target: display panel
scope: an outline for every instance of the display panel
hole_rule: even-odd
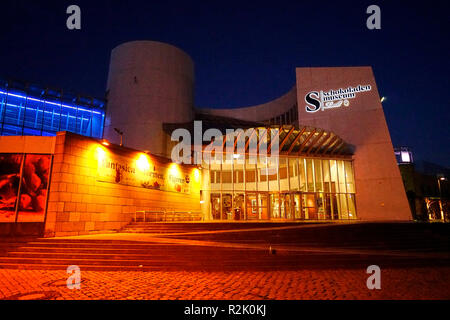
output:
[[[20,182],[20,173],[22,164],[23,156],[22,154],[0,154],[0,222],[15,222],[15,215]]]

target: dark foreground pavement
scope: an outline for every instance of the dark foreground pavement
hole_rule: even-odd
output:
[[[129,227],[135,232],[49,239],[28,239],[24,241],[3,241],[0,245],[0,299],[215,299],[450,299],[449,224],[393,224],[291,225],[287,224],[267,225],[240,224],[236,231],[222,225],[194,224],[136,224]],[[378,265],[381,269],[382,290],[369,290],[365,284],[369,275],[365,272],[369,265]],[[70,265],[80,266],[82,282],[80,290],[69,290],[66,285],[67,276],[66,269]]]

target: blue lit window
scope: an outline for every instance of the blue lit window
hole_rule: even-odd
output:
[[[87,136],[102,138],[103,134],[104,112],[104,102],[100,100],[79,97],[71,95],[65,95],[61,98],[62,94],[58,91],[47,90],[34,86],[19,85],[20,89],[13,89],[9,87],[9,83],[0,79],[0,135],[36,135],[53,136],[59,131],[68,131]]]

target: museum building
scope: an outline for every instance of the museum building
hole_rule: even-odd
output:
[[[0,233],[28,233],[37,230],[46,236],[71,235],[118,230],[135,219],[207,221],[239,222],[350,221],[411,221],[411,215],[372,69],[366,67],[296,68],[294,87],[279,98],[261,105],[225,109],[201,108],[194,105],[194,63],[188,55],[172,45],[151,41],[135,41],[121,44],[112,51],[105,99],[88,99],[31,85],[2,82],[0,88],[2,136],[0,140],[0,166],[1,184]],[[181,131],[190,135],[193,143],[189,150],[190,162],[173,161],[174,150],[182,144],[176,137]]]

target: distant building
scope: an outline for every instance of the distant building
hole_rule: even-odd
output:
[[[449,181],[450,175],[450,169],[433,163],[422,161],[413,162],[413,157],[411,149],[407,147],[399,147],[394,149],[402,177],[412,214],[414,220],[427,221],[449,221],[450,209],[450,185]]]

